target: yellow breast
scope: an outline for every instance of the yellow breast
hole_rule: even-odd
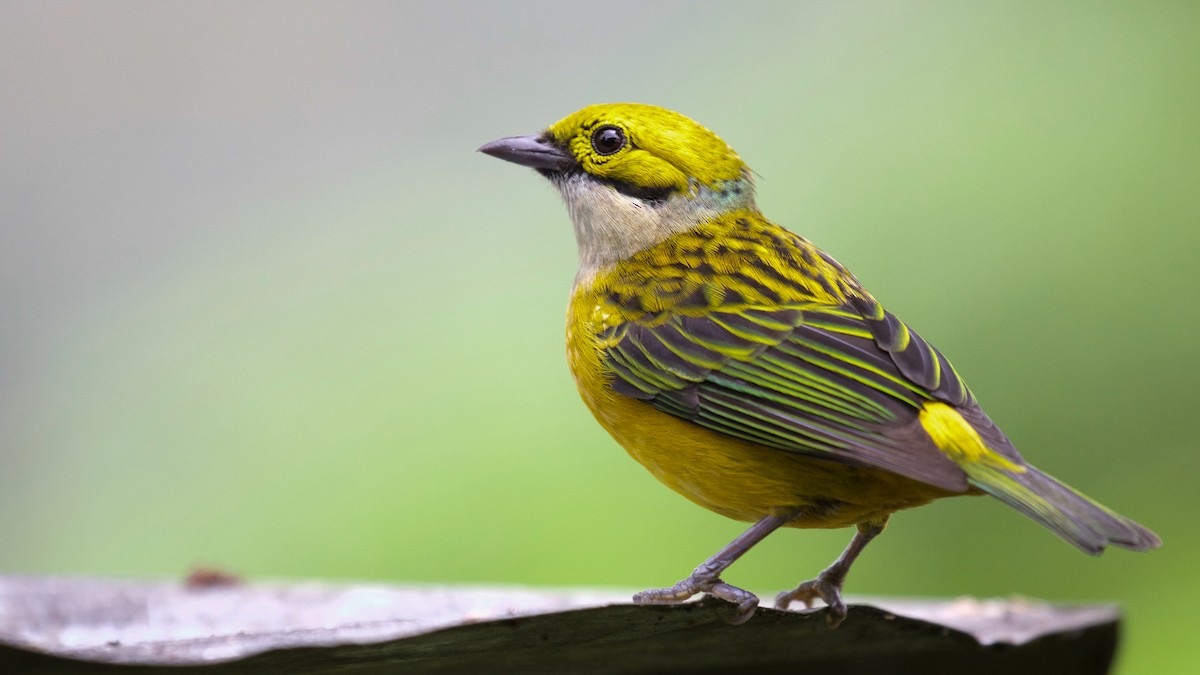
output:
[[[796,527],[837,528],[880,518],[902,508],[916,506],[946,495],[944,491],[880,470],[837,463],[741,441],[655,409],[651,404],[615,393],[610,385],[611,375],[605,365],[598,336],[615,321],[619,321],[605,301],[606,291],[603,276],[579,284],[571,299],[566,330],[568,361],[582,398],[602,426],[640,463],[663,483],[694,502],[727,517],[752,522],[769,515],[802,508],[802,515],[789,525]]]

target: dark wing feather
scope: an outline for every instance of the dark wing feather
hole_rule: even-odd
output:
[[[925,390],[931,397],[955,406],[969,406],[975,402],[965,384],[945,357],[871,297],[852,297],[850,302],[861,316],[863,321],[869,328],[878,347],[889,354],[899,372],[911,381]]]
[[[774,448],[840,462],[881,468],[952,491],[964,491],[967,486],[962,470],[920,431],[916,413],[931,394],[918,382],[911,381],[892,353],[878,344],[870,323],[853,308],[811,304],[778,309],[716,309],[702,316],[673,315],[664,320],[624,323],[601,336],[616,391],[648,402],[660,410],[725,434]],[[941,357],[925,344],[934,365]]]

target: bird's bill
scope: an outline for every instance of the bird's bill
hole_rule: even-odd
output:
[[[539,136],[528,135],[503,138],[486,144],[478,149],[482,153],[531,168],[555,171],[565,171],[575,164],[575,160],[560,148]]]

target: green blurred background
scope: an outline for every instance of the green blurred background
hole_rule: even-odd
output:
[[[900,515],[854,569],[851,594],[1029,596],[1060,601],[1118,601],[1129,613],[1122,673],[1179,672],[1195,649],[1188,604],[1200,594],[1196,422],[1200,272],[1200,3],[572,3],[75,3],[7,1],[0,14],[0,572],[173,576],[200,562],[252,576],[639,587],[671,583],[745,527],[702,510],[660,486],[605,435],[578,400],[562,354],[564,311],[576,253],[567,217],[553,190],[532,172],[476,154],[476,146],[501,136],[532,132],[590,102],[632,100],[670,106],[717,130],[759,172],[760,207],[845,262],[883,302],[950,356],[992,415],[1035,463],[1159,532],[1164,550],[1088,558],[992,499],[953,499]],[[787,532],[772,537],[732,569],[730,580],[772,593],[811,576],[839,552],[850,532]]]

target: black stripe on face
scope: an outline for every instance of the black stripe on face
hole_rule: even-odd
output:
[[[607,184],[617,190],[621,194],[647,202],[665,202],[676,190],[673,188],[654,188],[635,186],[621,181],[602,179],[598,179],[603,183]]]
[[[545,169],[537,170],[548,178],[560,180],[582,179],[611,187],[619,193],[623,195],[653,204],[665,202],[672,194],[678,191],[674,188],[652,188],[633,185],[622,181],[595,176],[584,171],[581,166],[577,165],[566,171],[556,171]]]

